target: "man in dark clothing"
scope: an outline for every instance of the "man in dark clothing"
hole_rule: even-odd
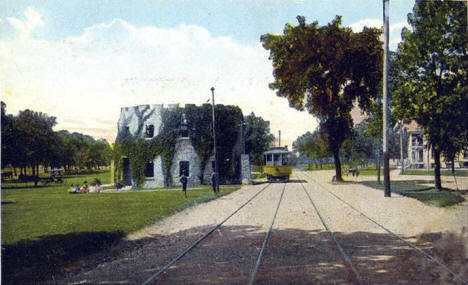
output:
[[[186,191],[187,189],[187,184],[188,180],[185,174],[186,173],[183,173],[180,179],[180,181],[182,184],[182,189],[184,193],[185,197],[187,197]]]

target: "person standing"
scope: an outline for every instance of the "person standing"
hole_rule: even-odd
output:
[[[184,174],[186,173],[183,173],[180,179],[180,181],[182,184],[182,189],[184,193],[184,196],[187,197],[186,191],[187,189],[187,184],[188,180],[186,175]]]

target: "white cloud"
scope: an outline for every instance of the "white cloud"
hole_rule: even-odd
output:
[[[22,21],[19,19],[11,17],[8,17],[7,20],[16,30],[20,37],[25,37],[29,36],[32,31],[37,27],[44,25],[41,14],[37,12],[34,8],[30,7],[29,7],[25,10],[24,15],[25,19],[26,20]]]
[[[369,18],[368,19],[364,19],[360,20],[357,22],[349,25],[350,29],[351,27],[354,32],[361,32],[362,30],[365,26],[369,27],[380,28],[382,27],[382,20],[379,19]]]
[[[8,22],[16,29],[16,36],[8,39],[0,38],[0,82],[4,83],[0,92],[4,94],[8,113],[27,108],[45,112],[58,117],[59,127],[83,132],[84,128],[93,136],[112,138],[116,132],[116,124],[121,107],[141,104],[170,103],[203,103],[211,96],[210,87],[216,86],[216,103],[240,105],[246,115],[252,111],[270,121],[273,133],[281,129],[285,140],[289,143],[307,130],[312,131],[317,125],[312,116],[289,108],[287,101],[276,96],[268,87],[268,83],[273,81],[271,63],[268,59],[268,52],[259,45],[243,45],[228,37],[215,37],[205,28],[192,25],[183,25],[173,28],[161,28],[153,26],[138,27],[122,19],[116,19],[88,27],[78,36],[55,40],[47,40],[31,37],[32,31],[43,24],[42,16],[31,7],[24,12],[25,19],[8,18]]]
[[[389,37],[390,42],[389,45],[391,50],[396,50],[397,46],[401,41],[401,28],[410,26],[405,22],[401,22],[391,23],[390,21],[389,30],[390,34]],[[383,24],[383,20],[372,18],[363,19],[349,25],[354,32],[361,32],[364,27],[365,26],[369,27],[382,28]]]

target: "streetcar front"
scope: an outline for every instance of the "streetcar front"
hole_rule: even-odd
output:
[[[270,149],[264,153],[264,159],[263,172],[266,174],[268,181],[285,181],[285,182],[289,181],[290,176],[292,172],[291,157],[291,152],[284,147],[275,147]]]

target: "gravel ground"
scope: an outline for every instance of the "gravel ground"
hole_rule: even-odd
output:
[[[140,284],[186,247],[231,213],[267,184],[249,186],[216,200],[183,211],[131,235],[108,252],[93,256],[72,268],[55,283],[106,284]],[[286,185],[285,192],[257,280],[257,284],[343,284],[356,282],[355,278],[320,221],[297,178]],[[443,280],[451,281],[451,277],[443,274],[439,267],[434,267],[412,249],[355,212],[311,181],[305,186],[321,214],[354,264],[364,283],[371,284],[441,284]],[[214,233],[167,271],[158,282],[162,284],[246,284],[275,211],[284,184],[273,184]],[[427,206],[417,200],[396,195],[389,199],[382,197],[384,193],[353,182],[336,184],[330,183],[333,171],[317,171],[312,173],[298,173],[300,179],[308,179],[305,175],[310,175],[328,189],[391,230],[435,254],[442,254],[450,267],[468,277],[464,241],[458,237],[468,225],[468,210],[464,207],[439,208]],[[457,234],[451,237],[450,247],[441,242],[447,231]]]

